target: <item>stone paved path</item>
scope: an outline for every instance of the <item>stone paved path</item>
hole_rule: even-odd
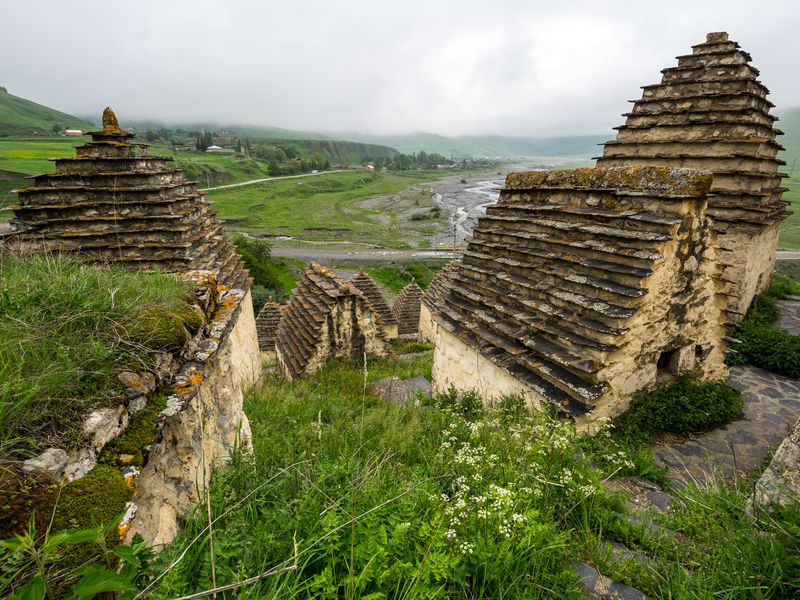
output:
[[[670,478],[679,485],[692,481],[702,485],[711,485],[719,475],[731,479],[744,472],[755,470],[762,466],[789,433],[800,417],[800,381],[776,375],[753,366],[739,366],[730,369],[730,385],[741,392],[744,402],[743,417],[717,430],[674,443],[659,443],[653,449],[657,463],[670,468]],[[779,300],[778,305],[780,313],[778,325],[793,334],[800,335],[800,302],[793,300]]]
[[[677,485],[692,481],[702,485],[710,485],[719,474],[729,480],[741,473],[759,468],[789,433],[800,416],[800,381],[790,379],[750,366],[739,366],[730,369],[730,385],[741,392],[744,402],[743,417],[717,430],[681,442],[656,445],[653,450],[658,464],[670,467],[670,477]]]
[[[776,300],[779,312],[778,326],[795,335],[800,335],[800,302],[793,300]]]

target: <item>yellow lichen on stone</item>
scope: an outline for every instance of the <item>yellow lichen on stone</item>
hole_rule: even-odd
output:
[[[612,168],[583,168],[571,170],[552,170],[509,173],[506,179],[505,189],[524,190],[542,188],[573,189],[606,189],[643,192],[653,192],[675,196],[701,197],[707,194],[711,186],[713,177],[711,173],[700,170],[664,167],[616,167]]]

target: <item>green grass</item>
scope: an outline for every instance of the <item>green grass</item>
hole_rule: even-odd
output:
[[[55,125],[62,129],[80,129],[85,130],[95,128],[91,123],[59,111],[10,94],[4,89],[0,89],[0,136],[39,133],[50,133]]]
[[[294,179],[279,180],[238,188],[210,192],[207,196],[222,219],[226,220],[236,230],[259,234],[290,236],[305,240],[330,241],[351,241],[355,243],[367,243],[396,248],[415,247],[436,232],[436,221],[412,222],[409,217],[415,210],[435,205],[428,191],[409,190],[412,186],[432,181],[443,176],[441,172],[374,173],[349,171]],[[382,197],[377,200],[368,200],[377,196]]]
[[[744,517],[748,486],[725,486],[703,493],[691,488],[674,492],[678,498],[674,515],[656,518],[664,525],[685,535],[679,540],[665,538],[618,518],[622,497],[605,491],[600,481],[635,470],[635,459],[607,428],[592,439],[576,436],[571,426],[545,413],[530,413],[519,398],[506,398],[487,410],[476,393],[440,395],[421,407],[398,408],[364,393],[362,363],[332,363],[315,376],[287,383],[273,376],[244,404],[254,432],[254,455],[236,455],[229,467],[214,474],[210,495],[214,532],[216,585],[224,585],[276,569],[287,569],[241,589],[239,598],[580,598],[577,576],[571,567],[578,558],[593,560],[608,574],[659,598],[792,598],[800,589],[800,520],[797,513]],[[152,584],[150,598],[171,598],[212,587],[206,506],[202,504],[186,522],[184,530],[145,574]],[[373,358],[367,363],[368,380],[389,376],[430,375],[429,352],[408,362]],[[608,562],[603,543],[618,541],[657,557],[653,567],[645,569]]]
[[[180,348],[187,336],[187,331],[198,328],[197,316],[188,304],[188,286],[174,275],[136,274],[114,268],[104,269],[46,256],[27,260],[0,255],[0,455],[18,457],[47,445],[74,445],[80,442],[80,422],[88,409],[119,402],[122,385],[115,375],[124,370],[140,371],[153,365],[156,351]]]
[[[800,292],[800,284],[789,276],[776,274],[770,288],[756,299],[742,320],[731,335],[742,342],[732,346],[736,353],[728,356],[726,363],[730,365],[752,364],[781,375],[794,378],[800,377],[800,336],[794,335],[779,327],[775,322],[778,318],[779,312],[775,300]]]
[[[417,260],[394,263],[387,265],[365,267],[365,269],[373,279],[387,287],[392,293],[397,294],[414,279],[421,288],[426,289],[432,280],[447,263],[447,260],[432,259],[434,260]]]

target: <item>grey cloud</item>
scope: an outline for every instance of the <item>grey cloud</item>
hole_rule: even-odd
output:
[[[95,115],[108,103],[124,118],[177,122],[208,121],[275,126],[316,131],[360,131],[378,133],[429,131],[447,135],[490,133],[537,136],[605,132],[620,122],[628,100],[640,96],[639,86],[658,81],[660,71],[710,31],[726,30],[750,52],[778,108],[800,104],[800,79],[795,76],[794,57],[800,55],[800,3],[793,1],[571,1],[549,2],[516,0],[367,2],[354,0],[277,2],[189,0],[117,2],[107,0],[35,1],[0,0],[0,81],[10,92],[69,112]]]

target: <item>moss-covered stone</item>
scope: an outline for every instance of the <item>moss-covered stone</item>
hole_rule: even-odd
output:
[[[583,168],[571,170],[552,170],[508,173],[505,185],[506,189],[566,188],[613,189],[647,192],[677,196],[701,197],[707,194],[712,182],[712,174],[707,172],[691,169],[660,167],[619,167],[615,168]]]
[[[166,406],[166,397],[162,394],[158,394],[149,398],[145,408],[131,417],[127,428],[122,435],[105,446],[99,459],[100,463],[117,466],[132,465],[142,468],[147,449],[157,438],[158,432],[155,422],[158,415]],[[129,455],[134,459],[125,461],[119,459],[121,455]]]
[[[130,317],[128,330],[130,337],[149,348],[164,351],[175,351],[181,349],[191,335],[197,332],[203,326],[203,321],[198,311],[189,305],[175,310],[154,309],[145,306],[135,315]]]
[[[131,499],[133,492],[117,469],[107,465],[99,464],[83,478],[68,483],[62,488],[57,501],[53,523],[53,530],[90,527],[109,524],[123,513],[127,502]]]

